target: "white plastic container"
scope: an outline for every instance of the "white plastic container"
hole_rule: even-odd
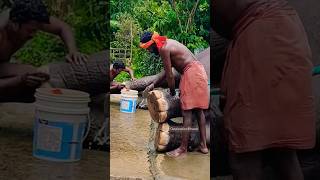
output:
[[[36,114],[34,127],[33,156],[42,159],[54,161],[69,162],[77,161],[81,159],[82,148],[82,144],[89,131],[89,113],[88,102],[90,101],[89,94],[79,91],[64,89],[41,88],[37,90],[35,95],[36,99]]]
[[[121,93],[120,107],[120,111],[126,113],[135,113],[136,111],[137,102],[138,96],[138,91],[132,90],[122,90]]]

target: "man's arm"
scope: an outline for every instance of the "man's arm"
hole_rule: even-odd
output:
[[[163,62],[165,71],[166,79],[168,83],[168,86],[170,90],[171,95],[175,96],[175,83],[174,74],[173,76],[171,61],[169,48],[168,50],[167,47],[163,47],[160,51],[160,53],[159,53]]]
[[[72,30],[70,26],[64,22],[54,17],[50,17],[50,24],[45,24],[40,28],[42,31],[57,35],[61,38],[68,49],[69,55],[68,53],[67,58],[68,62],[72,62],[79,63],[82,61],[83,61],[87,60],[87,56],[82,54],[78,52],[76,45],[74,36]]]
[[[16,88],[20,86],[22,81],[20,76],[13,76],[15,77],[1,78],[0,79],[0,94],[3,95],[12,94],[12,93],[14,94],[17,89],[21,89],[20,88]]]
[[[165,80],[166,76],[166,75],[165,71],[161,71],[160,74],[159,74],[157,79],[153,82],[154,86],[157,86],[155,87],[159,86],[160,83]]]
[[[128,73],[129,73],[130,76],[132,80],[135,80],[134,76],[134,72],[131,68],[127,67],[123,70]]]
[[[110,90],[118,89],[118,85],[111,85],[110,88]]]
[[[148,85],[145,89],[144,92],[148,92],[153,90],[155,86],[156,87],[159,86],[160,83],[165,79],[166,75],[165,71],[163,70],[159,73],[158,77],[159,78],[157,78],[152,82],[149,84]]]
[[[121,89],[125,86],[116,82],[112,81],[110,86],[110,90],[117,89]]]

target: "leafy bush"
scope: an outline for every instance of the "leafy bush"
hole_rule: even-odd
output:
[[[51,62],[63,60],[62,56],[63,57],[65,53],[65,49],[64,46],[59,38],[53,36],[45,33],[40,33],[36,36],[21,49],[15,54],[15,58],[26,64],[30,64],[37,67],[44,65]]]
[[[118,82],[123,82],[131,80],[130,79],[130,75],[128,73],[122,72],[114,79],[114,80]]]
[[[141,49],[137,49],[135,52],[134,56],[135,58],[133,62],[133,70],[135,71],[135,75],[137,78],[141,78],[141,77],[153,75],[159,73],[163,67],[162,63],[159,57],[151,54],[145,50]]]
[[[139,48],[139,40],[143,30],[156,31],[169,38],[177,40],[187,46],[192,51],[208,48],[209,44],[209,22],[210,18],[209,7],[209,0],[203,0],[178,1],[156,0],[132,0],[124,2],[122,1],[112,0],[110,1],[111,15],[111,47],[131,47],[125,32],[130,30],[126,24],[131,23],[136,27],[133,31],[134,36],[133,47],[132,67],[135,72],[135,76],[139,78],[144,76],[153,75],[161,71],[162,67],[162,63],[159,57],[154,56],[145,50]],[[125,78],[121,74],[119,80],[124,80]]]
[[[46,0],[48,8],[51,14],[63,20],[73,28],[77,46],[80,52],[91,54],[108,48],[109,34],[107,30],[108,20],[106,12],[107,10],[107,5],[106,1],[89,0],[69,1]],[[21,49],[15,54],[15,58],[16,58],[24,63],[31,64],[35,66],[40,66],[51,62],[64,60],[67,50],[64,46],[62,41],[58,37],[44,33],[39,33]]]

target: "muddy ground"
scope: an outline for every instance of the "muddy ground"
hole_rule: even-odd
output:
[[[112,103],[110,106],[110,127],[111,149],[110,153],[111,157],[110,161],[111,167],[110,171],[112,179],[157,179],[161,180],[170,179],[174,180],[176,179],[203,180],[210,179],[210,154],[204,155],[197,152],[190,152],[186,157],[174,159],[167,156],[165,154],[156,152],[154,146],[154,137],[157,124],[153,122],[147,110],[142,110],[138,109],[136,113],[132,114],[121,113],[119,109],[119,103]]]
[[[60,163],[40,160],[32,156],[32,143],[33,135],[32,130],[33,126],[34,110],[33,104],[8,103],[4,104],[0,104],[0,179],[13,180],[77,180],[105,180],[109,179],[108,152],[84,150],[81,161],[70,163]]]

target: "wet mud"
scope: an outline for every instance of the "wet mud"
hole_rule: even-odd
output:
[[[158,124],[152,121],[148,111],[139,109],[133,114],[129,114],[120,112],[119,101],[113,101],[114,97],[110,97],[111,101],[110,110],[110,135],[111,143],[110,152],[111,158],[110,162],[111,168],[111,179],[146,179],[167,180],[165,179],[180,180],[184,179],[193,180],[203,180],[210,179],[210,154],[203,155],[203,154],[196,152],[189,152],[186,157],[178,158],[171,158],[162,153],[156,152],[154,145],[154,138],[156,129]]]
[[[109,169],[108,152],[84,150],[80,161],[71,163],[52,162],[38,159],[32,156],[33,123],[34,115],[34,108],[32,104],[7,103],[5,104],[0,104],[0,179],[21,180],[77,180],[105,180],[109,179]]]

